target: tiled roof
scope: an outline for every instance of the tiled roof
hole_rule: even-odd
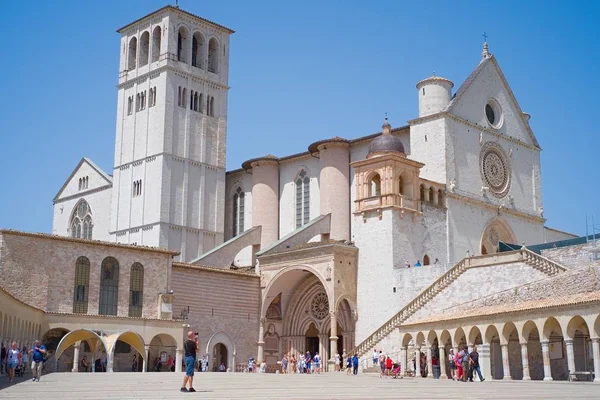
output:
[[[165,322],[173,322],[180,323],[186,321],[181,319],[166,319],[152,318],[138,317],[122,316],[91,314],[82,314],[59,312],[45,312],[45,314],[50,316],[54,315],[67,316],[80,317],[94,319],[100,319],[135,320],[147,321],[158,322],[156,321]]]
[[[97,240],[92,240],[62,236],[44,233],[32,233],[9,229],[0,229],[0,234],[40,238],[68,242],[72,242],[100,246],[104,246],[127,249],[132,250],[147,251],[156,253],[160,253],[172,255],[178,255],[181,253],[163,248],[145,246],[124,244]]]
[[[499,304],[494,306],[482,307],[478,307],[457,312],[449,312],[436,314],[401,326],[407,326],[444,321],[467,319],[511,313],[527,311],[562,307],[567,306],[582,305],[592,303],[600,302],[600,291],[595,291],[544,299],[528,301],[516,304]]]
[[[186,263],[182,262],[173,262],[171,266],[175,267],[206,271],[227,274],[240,275],[253,277],[258,278],[260,277],[250,268],[227,269],[218,267]]]

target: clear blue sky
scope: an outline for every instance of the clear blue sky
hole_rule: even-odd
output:
[[[490,51],[495,54],[523,110],[532,114],[531,125],[543,149],[542,158],[544,207],[549,226],[581,234],[585,233],[585,213],[595,213],[600,225],[600,181],[597,167],[600,157],[600,128],[598,124],[600,9],[598,2],[450,1],[407,2],[395,1],[214,1],[180,0],[182,8],[236,30],[231,42],[227,169],[238,168],[243,160],[270,153],[280,156],[303,151],[315,140],[335,136],[353,138],[379,131],[386,110],[393,126],[401,126],[418,114],[415,83],[433,73],[451,79],[458,87],[479,61],[484,30],[489,36]],[[83,155],[88,157],[112,174],[116,110],[119,39],[116,29],[168,3],[162,0],[42,1],[4,1],[0,24],[3,28],[0,105],[0,227],[50,233],[52,224],[52,199]]]

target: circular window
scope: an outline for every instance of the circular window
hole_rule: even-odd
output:
[[[503,121],[502,115],[501,108],[495,100],[491,99],[485,104],[485,113],[488,123],[494,128],[499,128],[502,124],[502,119]]]
[[[482,178],[485,183],[489,188],[491,193],[498,197],[503,197],[507,194],[510,187],[510,176],[511,174],[509,161],[505,154],[503,149],[497,144],[492,142],[487,142],[482,148],[480,155],[480,167]]]
[[[313,316],[319,320],[324,319],[328,315],[329,311],[329,307],[327,295],[324,293],[319,293],[313,298],[311,306]]]

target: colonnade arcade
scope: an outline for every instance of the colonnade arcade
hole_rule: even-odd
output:
[[[354,309],[352,299],[347,296],[335,296],[335,289],[330,279],[324,278],[317,270],[307,266],[295,266],[281,270],[273,279],[263,292],[263,299],[258,346],[258,362],[265,359],[269,372],[278,369],[277,361],[281,360],[284,354],[289,357],[293,355],[297,358],[308,351],[314,356],[317,351],[321,357],[323,370],[333,370],[333,360],[337,351],[341,355],[345,349],[354,347]]]
[[[399,327],[401,340],[400,357],[403,371],[412,370],[417,377],[433,378],[437,373],[433,367],[436,363],[433,359],[439,360],[439,378],[451,378],[448,355],[452,348],[455,353],[466,344],[471,352],[474,344],[477,346],[482,374],[487,379],[522,380],[566,380],[570,378],[584,380],[591,377],[592,371],[600,371],[600,317],[596,303],[594,312],[590,309],[576,309],[558,312],[547,309],[530,315],[498,316],[503,318],[496,318],[478,321],[465,319],[412,324]],[[419,361],[423,358],[427,361],[423,366]],[[600,377],[596,373],[594,381],[600,381]]]
[[[89,329],[76,329],[72,331],[62,328],[52,328],[43,335],[41,342],[46,345],[50,355],[50,369],[56,371],[87,372],[99,372],[104,368],[104,372],[137,371],[143,372],[156,371],[155,359],[163,365],[162,371],[167,369],[166,360],[170,355],[175,362],[176,371],[181,371],[183,355],[183,349],[177,344],[177,340],[169,334],[165,333],[156,334],[147,341],[138,333],[131,331],[125,331],[108,335],[103,332]],[[82,371],[83,366],[83,357],[85,357],[88,365],[87,371]],[[105,358],[106,366],[101,366],[101,360]],[[133,357],[137,358],[134,366]]]

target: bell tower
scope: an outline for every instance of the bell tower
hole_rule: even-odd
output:
[[[229,37],[234,31],[175,7],[166,6],[117,30],[121,36],[117,116],[110,230],[111,238],[117,242],[162,247],[181,252],[180,260],[187,261],[209,250],[223,241],[226,138],[229,53]]]

